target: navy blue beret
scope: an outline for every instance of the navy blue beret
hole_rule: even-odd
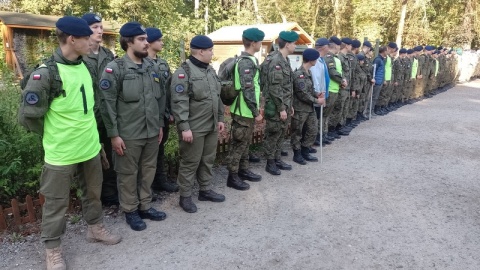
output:
[[[288,42],[295,42],[299,39],[299,35],[294,31],[281,31],[279,34],[279,38],[280,38]]]
[[[66,16],[61,18],[56,22],[56,28],[69,35],[76,36],[80,37],[89,36],[93,33],[89,26],[85,20],[80,18],[70,16]]]
[[[341,42],[345,44],[350,45],[352,44],[352,40],[350,38],[346,37],[345,37],[341,39]]]
[[[397,48],[397,44],[394,42],[390,42],[388,45],[388,47],[393,48],[391,49],[396,49]]]
[[[407,53],[407,49],[403,48],[399,50],[399,53],[402,54]]]
[[[98,15],[93,13],[87,13],[83,15],[82,18],[83,19],[89,24],[87,25],[91,25],[95,23],[102,22],[102,18]]]
[[[440,46],[436,49],[441,50],[443,50],[443,48],[444,47]]]
[[[408,49],[407,52],[407,54],[413,54],[414,52],[414,50],[412,49]]]
[[[122,37],[132,37],[140,35],[146,34],[145,28],[139,23],[137,22],[128,22],[121,27],[119,32]]]
[[[433,46],[428,45],[426,46],[425,47],[426,52],[427,51],[431,51],[435,49]]]
[[[362,54],[357,54],[356,56],[359,61],[361,61],[365,60],[365,56]]]
[[[317,60],[320,56],[319,52],[317,50],[310,48],[309,48],[305,50],[302,55],[305,62]]]
[[[414,52],[415,51],[419,52],[423,50],[423,47],[421,46],[417,46],[414,48]]]
[[[359,40],[355,39],[353,40],[352,41],[352,48],[360,48],[361,46],[361,42]]]
[[[212,40],[208,37],[204,35],[198,35],[193,38],[192,39],[190,43],[190,48],[195,49],[208,49],[213,47],[214,45]]]
[[[256,42],[261,41],[264,39],[265,35],[265,33],[259,29],[257,28],[251,28],[244,30],[242,36],[243,37],[249,40]]]
[[[332,36],[331,38],[330,36],[330,40],[329,38],[330,43],[335,43],[337,45],[341,45],[341,41],[338,37],[334,36]]]
[[[315,45],[316,46],[324,46],[329,44],[329,40],[325,38],[320,38],[316,40]]]
[[[439,50],[435,50],[433,54],[439,54],[441,52]]]
[[[372,43],[371,45],[371,41],[370,43],[367,39],[367,41],[364,41],[363,46],[369,47],[371,50],[373,48]]]
[[[147,42],[151,43],[161,38],[162,38],[163,35],[160,29],[156,28],[146,28],[147,38]]]

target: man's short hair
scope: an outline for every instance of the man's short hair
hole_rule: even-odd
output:
[[[285,47],[288,42],[280,38],[279,37],[278,42],[279,48],[282,49]]]
[[[63,31],[57,28],[56,27],[56,31],[55,32],[58,40],[60,44],[65,44],[69,35],[69,34],[64,33]]]
[[[381,46],[379,49],[379,54],[383,53],[387,51],[387,47],[385,46]]]
[[[134,38],[135,38],[134,36],[130,37],[125,37],[121,36],[120,39],[120,43],[122,50],[127,51],[128,47],[128,43],[134,43]]]
[[[245,48],[248,48],[252,45],[253,41],[246,38],[242,37],[242,42]]]

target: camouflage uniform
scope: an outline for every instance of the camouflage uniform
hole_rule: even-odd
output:
[[[412,78],[411,74],[412,72],[413,58],[405,57],[404,60],[404,87],[402,93],[402,101],[405,102],[408,100],[411,94],[412,84]]]
[[[393,67],[393,61],[394,61],[388,54],[385,61],[385,75],[387,75],[387,69],[391,67],[391,77],[389,81],[385,76],[385,80],[384,83],[380,92],[380,96],[378,101],[378,105],[381,106],[387,106],[392,94],[393,90],[393,82],[394,78]],[[390,63],[391,65],[390,67],[386,64],[388,63],[388,59],[390,59]]]
[[[359,53],[362,54],[365,58],[363,66],[361,66],[362,72],[366,73],[366,81],[364,85],[363,86],[362,93],[360,94],[359,107],[358,112],[362,114],[363,116],[367,116],[368,112],[366,111],[370,102],[370,99],[372,88],[371,80],[373,79],[373,67],[371,58],[367,57],[364,53],[363,51]]]
[[[248,59],[243,59],[238,62],[237,67],[240,85],[240,92],[235,103],[232,104],[233,112],[231,113],[232,119],[231,139],[227,161],[227,168],[230,173],[238,173],[238,169],[245,170],[249,169],[249,147],[251,142],[254,129],[255,119],[253,119],[259,115],[259,105],[257,101],[254,77],[258,71],[258,65]],[[240,108],[241,101],[245,103],[252,115],[252,117],[245,117],[245,113]],[[240,55],[252,57],[251,55],[243,51]]]
[[[334,107],[334,119],[335,125],[341,125],[341,126],[345,125],[346,117],[349,109],[348,107],[350,104],[350,100],[351,92],[350,94],[351,82],[351,64],[350,57],[346,54],[339,52],[338,57],[342,64],[342,72],[344,78],[347,82],[347,87],[340,89],[339,96],[336,103]]]
[[[347,111],[345,118],[351,119],[356,118],[357,113],[359,105],[359,96],[352,97],[351,94],[354,90],[358,95],[360,93],[358,92],[353,89],[355,77],[358,75],[358,70],[357,70],[359,65],[357,57],[352,53],[348,51],[347,56],[347,57],[350,63],[350,80],[348,83],[347,89],[349,89],[350,93],[346,109]]]
[[[294,86],[293,105],[295,109],[295,113],[292,117],[292,124],[291,131],[292,129],[291,144],[293,150],[299,150],[303,147],[311,147],[314,143],[317,132],[318,121],[314,109],[313,105],[317,103],[316,94],[313,85],[313,81],[310,72],[305,70],[303,66],[298,70],[294,72]],[[306,131],[302,139],[302,131],[305,125],[306,127]]]
[[[414,96],[416,98],[423,96],[424,92],[424,80],[425,82],[427,76],[425,72],[426,72],[426,68],[427,64],[426,62],[427,58],[425,54],[422,54],[417,57],[418,63],[417,78],[415,83],[415,87]],[[418,76],[421,76],[421,78],[419,77]]]
[[[332,127],[337,124],[336,121],[334,113],[335,104],[336,104],[339,97],[339,90],[332,91],[331,86],[332,88],[332,81],[337,82],[335,83],[341,84],[342,80],[344,79],[342,73],[337,71],[336,67],[335,58],[339,58],[330,52],[328,52],[323,59],[327,66],[330,79],[329,97],[327,99],[326,106],[324,112],[323,118],[324,128],[324,132],[332,131],[334,130],[328,130],[328,127]]]
[[[367,74],[365,65],[369,65],[368,64],[366,60],[365,59],[363,65],[362,65],[358,62],[356,66],[355,73],[353,81],[352,90],[355,91],[356,95],[354,107],[355,116],[357,112],[363,112],[364,109],[366,92],[364,92],[366,89],[365,85],[371,85],[367,83],[367,79],[368,75]]]
[[[393,90],[392,93],[388,102],[390,103],[394,103],[401,99],[403,89],[404,85],[404,73],[405,71],[404,62],[403,58],[398,57],[394,60],[392,70],[393,85],[392,86]]]
[[[261,83],[265,98],[265,116],[266,122],[264,146],[265,154],[266,158],[280,160],[282,145],[285,135],[286,129],[288,125],[288,119],[286,121],[280,119],[280,112],[286,111],[287,117],[290,118],[292,106],[293,82],[293,72],[288,59],[284,57],[278,50],[267,57],[261,68],[261,73],[267,76],[261,76],[262,83]]]

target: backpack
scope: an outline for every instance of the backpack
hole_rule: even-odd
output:
[[[248,59],[253,60],[247,56],[243,56],[237,57],[236,55],[233,57],[231,57],[222,62],[219,68],[218,75],[221,81],[221,91],[220,96],[223,104],[228,106],[232,105],[235,100],[239,94],[239,92],[235,86],[235,68],[240,60],[244,59]],[[254,66],[257,66],[256,62]]]

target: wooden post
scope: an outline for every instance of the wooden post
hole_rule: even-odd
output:
[[[34,222],[36,220],[35,216],[35,212],[32,197],[29,195],[27,195],[26,198],[26,206],[28,214],[27,220],[29,221],[27,222]]]
[[[12,212],[15,226],[19,226],[23,223],[21,223],[21,218],[19,209],[18,202],[16,199],[13,199],[11,200]]]
[[[2,206],[0,206],[0,231],[6,230],[7,228],[6,220],[5,217],[4,210]]]

